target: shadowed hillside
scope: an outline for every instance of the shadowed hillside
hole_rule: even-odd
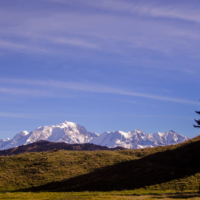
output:
[[[106,191],[153,187],[159,189],[162,187],[174,187],[175,180],[179,182],[184,181],[191,185],[198,181],[198,173],[200,170],[199,159],[200,153],[199,149],[200,145],[200,136],[194,139],[177,145],[166,146],[153,148],[132,150],[102,151],[81,151],[57,150],[54,145],[53,150],[49,151],[27,153],[11,156],[0,156],[0,191],[14,191],[18,190],[29,191],[80,191],[84,190],[93,191]],[[41,141],[38,143],[32,144],[25,146],[34,149],[32,145],[39,146],[35,149],[43,148],[43,144],[52,144],[45,141]],[[18,148],[24,148],[24,147],[24,146]]]
[[[137,188],[148,187],[154,185],[155,187],[159,187],[159,184],[167,183],[164,185],[169,189],[173,189],[175,182],[174,180],[183,179],[186,184],[193,185],[192,181],[198,182],[200,177],[198,173],[200,172],[200,137],[196,137],[193,141],[186,142],[180,145],[177,145],[177,148],[171,147],[174,149],[156,153],[147,156],[140,159],[122,162],[114,165],[98,169],[91,173],[75,177],[59,182],[54,182],[41,186],[30,189],[36,191],[43,191],[47,190],[56,191],[82,191],[86,190],[91,191],[103,191],[136,189]],[[194,180],[194,176],[196,177]]]
[[[0,191],[12,191],[17,189],[28,188],[34,186],[38,186],[55,181],[59,181],[84,174],[87,174],[92,172],[96,169],[122,162],[127,160],[131,160],[137,158],[137,155],[135,155],[134,151],[125,150],[113,151],[79,151],[57,150],[52,150],[52,151],[25,153],[13,156],[0,156]],[[138,154],[138,156],[146,155],[146,153],[142,154]]]

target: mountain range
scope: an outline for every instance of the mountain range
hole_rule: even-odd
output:
[[[53,125],[41,127],[36,128],[33,132],[23,131],[16,134],[13,139],[9,139],[4,140],[0,139],[0,150],[8,149],[23,145],[25,145],[36,142],[40,140],[46,140],[52,142],[62,142],[71,144],[75,144],[90,143],[111,148],[118,147],[122,147],[132,149],[138,149],[150,147],[161,146],[175,144],[186,141],[190,138],[186,137],[177,133],[172,130],[164,133],[159,132],[152,134],[146,134],[140,130],[136,130],[129,132],[118,131],[110,132],[105,132],[100,135],[96,133],[88,132],[84,127],[72,122],[65,121],[62,123],[57,125]]]

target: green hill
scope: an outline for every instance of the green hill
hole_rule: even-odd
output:
[[[200,137],[181,144],[162,147],[151,148],[138,150],[99,151],[68,151],[56,150],[47,152],[33,153],[25,153],[14,156],[0,156],[0,191],[12,191],[16,190],[29,191],[98,191],[125,190],[141,188],[158,189],[172,189],[184,187],[192,190],[197,189],[200,176]]]
[[[127,150],[123,151],[83,151],[51,150],[53,151],[34,153],[25,153],[13,156],[0,156],[0,191],[8,191],[36,186],[38,186],[55,181],[60,181],[64,180],[81,175],[91,173],[95,171],[96,169],[116,164],[125,161],[131,160],[137,158],[137,155],[135,155],[134,150],[132,151]],[[138,156],[141,156],[139,152]]]

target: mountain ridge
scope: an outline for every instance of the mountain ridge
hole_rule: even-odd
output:
[[[87,131],[84,127],[72,122],[65,121],[60,124],[40,127],[36,128],[35,130],[30,132],[26,131],[21,132],[16,134],[12,139],[0,140],[0,150],[8,149],[23,145],[25,145],[36,142],[40,140],[46,140],[52,142],[62,142],[70,144],[78,144],[91,143],[96,145],[105,146],[109,148],[121,147],[125,148],[134,149],[146,148],[151,147],[168,145],[175,144],[186,141],[190,138],[181,135],[172,130],[164,133],[159,132],[152,134],[147,134],[140,130],[136,130],[128,132],[121,131],[105,132],[101,135]]]
[[[25,145],[20,146],[12,148],[5,150],[0,150],[0,156],[10,156],[17,155],[22,153],[37,152],[58,151],[61,150],[80,151],[100,151],[105,150],[109,151],[120,150],[125,150],[125,148],[121,147],[110,148],[103,146],[93,144],[89,143],[75,144],[70,144],[62,142],[52,142],[44,140],[39,140],[39,141]]]
[[[180,143],[188,140],[189,138],[186,137],[179,134],[172,130],[169,131],[164,133],[159,132],[152,134],[147,134],[143,132],[140,130],[136,130],[129,132],[117,131],[109,132],[105,132],[98,137],[95,138],[91,140],[91,143],[104,146],[111,147],[121,146],[125,148],[133,149],[146,148],[151,147],[168,145]]]

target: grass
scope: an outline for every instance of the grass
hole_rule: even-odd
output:
[[[26,153],[14,156],[0,156],[0,191],[10,191],[18,189],[27,188],[42,185],[54,181],[59,181],[84,174],[91,173],[96,169],[122,162],[138,158],[138,156],[133,153],[135,151],[128,151],[120,152],[122,151],[81,151],[56,151],[36,153]],[[139,155],[140,157],[143,155]]]
[[[180,145],[176,145],[165,147],[153,148],[140,150],[130,150],[113,152],[119,155],[128,156],[130,160],[123,161],[110,165],[94,169],[92,172],[82,174],[58,181],[54,181],[37,187],[30,188],[23,191],[64,191],[101,191],[124,190],[130,190],[142,188],[156,190],[198,191],[200,182],[200,165],[199,161],[200,153],[200,139],[193,142],[188,142]],[[100,157],[104,160],[105,159],[101,152],[96,152],[95,157]]]
[[[140,190],[117,191],[107,192],[87,192],[89,191],[81,192],[36,192],[38,193],[30,192],[12,192],[0,193],[0,198],[1,200],[6,199],[25,200],[23,199],[30,200],[62,200],[74,200],[78,199],[87,200],[102,200],[106,199],[113,200],[125,200],[129,199],[138,200],[142,200],[163,199],[167,200],[172,199],[177,199],[175,200],[183,199],[192,200],[196,199],[200,199],[200,195],[197,193],[173,193],[175,192],[170,190],[168,191],[160,191],[144,190],[140,189]]]
[[[160,147],[147,149],[135,150],[102,151],[61,151],[63,150],[35,153],[25,153],[14,156],[0,156],[0,191],[11,191],[25,188],[29,188],[38,186],[53,182],[57,182],[82,175],[91,173],[98,169],[102,169],[108,166],[111,166],[122,162],[140,159],[148,155],[152,154],[156,152],[161,152],[173,147]]]
[[[135,150],[101,151],[64,151],[60,150],[54,151],[35,153],[25,153],[14,156],[0,156],[0,189],[1,195],[28,195],[30,191],[41,191],[41,193],[30,193],[36,195],[51,194],[46,192],[55,191],[51,195],[62,194],[73,194],[71,193],[62,193],[68,191],[91,191],[87,194],[93,194],[92,191],[99,191],[98,195],[103,191],[109,191],[109,193],[101,193],[104,195],[111,194],[110,192],[114,190],[120,191],[123,190],[130,190],[143,188],[143,191],[165,191],[181,192],[185,191],[190,192],[196,192],[199,190],[200,176],[200,164],[198,159],[200,156],[200,136],[190,141],[181,144],[169,146]],[[5,193],[13,191],[25,191],[28,193]],[[55,193],[59,191],[61,193]],[[82,192],[76,194],[82,194]]]

